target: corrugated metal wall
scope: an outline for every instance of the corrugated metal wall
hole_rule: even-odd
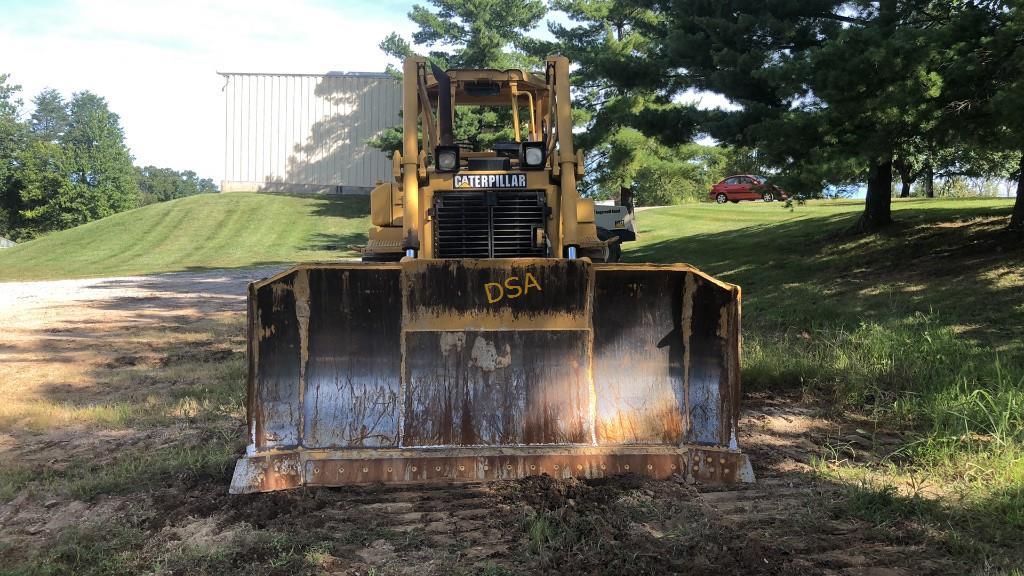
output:
[[[222,191],[358,191],[372,187],[379,180],[388,180],[391,176],[391,164],[385,154],[366,145],[366,141],[385,129],[400,124],[401,84],[388,75],[363,73],[317,75],[222,73],[225,78],[225,167]]]

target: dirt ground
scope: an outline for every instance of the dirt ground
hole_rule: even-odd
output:
[[[273,268],[167,274],[143,277],[0,284],[0,462],[5,462],[0,489],[0,573],[477,574],[550,573],[567,574],[833,574],[852,575],[958,574],[966,570],[949,557],[941,542],[916,526],[866,521],[847,513],[851,491],[815,472],[814,459],[876,461],[901,440],[899,434],[874,430],[853,419],[826,420],[815,403],[782,396],[747,395],[739,442],[754,462],[757,484],[725,488],[627,477],[601,481],[555,481],[546,477],[486,484],[409,487],[376,486],[236,496],[226,494],[232,462],[242,448],[245,288],[248,281],[274,273]]]

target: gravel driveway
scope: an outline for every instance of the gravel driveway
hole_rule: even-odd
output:
[[[46,281],[12,282],[0,283],[0,325],[6,330],[24,328],[44,322],[71,320],[86,310],[101,308],[107,312],[128,311],[154,308],[169,311],[186,308],[205,312],[245,310],[246,287],[249,282],[270,276],[285,268],[284,266],[181,272],[135,276]]]

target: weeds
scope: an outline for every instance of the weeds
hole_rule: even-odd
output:
[[[51,547],[40,551],[28,562],[0,569],[0,575],[7,576],[37,575],[41,576],[73,574],[87,576],[137,573],[142,569],[140,552],[147,538],[144,531],[135,526],[115,524],[105,526],[91,525],[83,527],[72,527],[62,532]]]
[[[839,443],[825,447],[826,466],[818,471],[852,484],[846,512],[883,528],[894,523],[927,526],[941,534],[953,553],[998,567],[1024,561],[1016,551],[1024,547],[1024,367],[1005,362],[1001,356],[963,338],[942,323],[936,314],[918,314],[886,326],[866,322],[854,330],[816,330],[810,338],[780,340],[791,345],[790,356],[805,356],[798,363],[803,386],[834,396],[833,410],[856,408],[873,417],[878,427],[917,429],[917,437],[888,456],[882,467],[859,469],[847,458],[848,448]],[[764,350],[750,359],[755,363],[771,362]],[[923,497],[925,491],[942,496],[940,501]]]
[[[226,479],[240,448],[240,442],[213,441],[200,445],[176,445],[163,450],[144,454],[127,454],[119,458],[113,463],[98,467],[86,466],[78,468],[58,485],[76,498],[87,499],[102,494],[114,494],[143,489],[171,478],[195,478],[210,477]]]
[[[539,554],[550,544],[555,540],[554,528],[550,520],[545,515],[538,515],[527,520],[527,524],[526,531],[528,543],[528,550],[534,554]]]
[[[993,571],[1005,569],[1007,574],[1024,563],[1024,492],[1020,486],[1004,491],[977,492],[964,495],[958,500],[926,498],[916,493],[906,494],[893,484],[862,480],[854,484],[847,484],[847,497],[843,502],[841,512],[872,523],[876,528],[883,530],[898,526],[904,529],[898,532],[903,535],[919,533],[927,527],[939,534],[948,549],[956,555],[968,560],[975,566],[987,566]]]
[[[24,488],[34,481],[45,480],[52,476],[52,472],[42,471],[35,467],[13,464],[0,468],[0,503],[8,502],[12,499]]]
[[[764,376],[786,374],[796,376],[788,382],[833,396],[833,407],[865,409],[881,424],[905,427],[908,423],[926,431],[929,439],[954,440],[969,445],[988,444],[1000,449],[1024,440],[1024,365],[1006,365],[996,354],[957,336],[954,330],[944,325],[936,314],[917,313],[906,319],[888,324],[863,323],[856,329],[819,329],[797,335],[785,335],[767,340],[755,334],[748,338],[744,370],[747,388],[762,389],[775,387],[776,380]]]
[[[887,524],[896,520],[909,520],[935,517],[940,509],[937,501],[924,499],[920,494],[904,495],[894,486],[890,484],[875,486],[867,482],[862,482],[858,485],[851,487],[847,498],[844,503],[850,515],[870,522],[878,526]]]
[[[1024,309],[1020,304],[1022,254],[974,248],[969,261],[931,254],[956,254],[965,244],[964,232],[936,232],[923,212],[922,219],[897,240],[877,235],[810,250],[816,257],[798,262],[772,245],[799,234],[798,228],[773,234],[760,258],[773,261],[774,270],[754,267],[763,276],[746,275],[742,267],[733,279],[744,286],[748,307],[745,314],[743,382],[746,390],[801,390],[802,395],[826,400],[820,404],[833,417],[849,411],[872,418],[876,427],[910,432],[907,442],[877,463],[864,465],[851,457],[855,452],[840,441],[825,446],[817,471],[851,487],[848,514],[884,525],[893,522],[917,524],[941,536],[951,551],[981,565],[1004,567],[1024,564],[1024,523],[1020,522],[1024,509]],[[745,261],[745,256],[728,263],[732,268]],[[777,288],[779,281],[788,281],[785,291]]]
[[[270,531],[259,531],[243,526],[236,527],[228,538],[200,545],[185,545],[180,543],[166,542],[141,528],[136,521],[117,525],[91,524],[67,529],[59,535],[54,546],[40,551],[20,564],[0,569],[1,576],[64,575],[98,576],[145,573],[202,575],[299,574],[317,574],[330,557],[331,545],[299,534],[286,534]]]
[[[147,452],[127,452],[119,454],[111,461],[102,462],[74,460],[62,471],[47,469],[41,471],[36,467],[11,467],[0,470],[0,501],[8,501],[17,493],[30,486],[35,490],[62,494],[78,499],[90,499],[103,494],[117,494],[144,490],[169,479],[187,479],[216,478],[225,482],[242,444],[231,436],[215,437],[203,444],[176,444],[159,450]]]

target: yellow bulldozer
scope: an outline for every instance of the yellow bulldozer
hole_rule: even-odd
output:
[[[573,144],[568,59],[550,56],[541,75],[520,70],[462,69],[443,71],[420,57],[404,61],[403,147],[394,154],[393,181],[381,184],[371,193],[371,227],[361,261],[302,264],[248,287],[248,449],[235,467],[231,493],[356,484],[484,481],[540,475],[594,478],[630,473],[664,479],[674,475],[695,482],[752,482],[750,461],[738,448],[740,329],[740,288],[715,279],[690,265],[616,264],[614,247],[627,233],[596,226],[594,201],[579,197],[576,183],[584,174],[583,156]],[[513,139],[477,151],[454,139],[453,128],[459,106],[510,107]]]

